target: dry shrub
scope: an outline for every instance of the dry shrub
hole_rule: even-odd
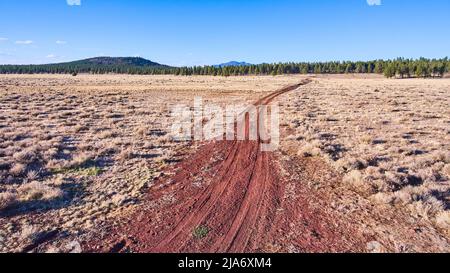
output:
[[[59,189],[53,188],[36,181],[29,183],[23,185],[18,188],[18,192],[21,200],[25,201],[46,200],[50,200],[59,198],[63,196],[63,192]]]
[[[37,171],[31,170],[33,171],[29,171],[27,174],[27,179],[30,181],[36,180],[38,178],[39,174]]]
[[[147,132],[150,131],[144,126],[139,126],[136,130],[136,135],[140,137],[145,138],[147,136]]]
[[[397,203],[404,205],[411,204],[411,202],[413,202],[416,197],[414,192],[414,188],[411,186],[407,186],[401,190],[394,193],[394,198],[395,198],[394,202]]]
[[[28,163],[32,162],[35,158],[36,156],[36,152],[32,149],[28,149],[14,154],[13,157],[16,161],[23,163]]]
[[[357,170],[354,170],[349,173],[345,175],[343,179],[343,183],[348,186],[355,191],[365,195],[370,194],[371,194],[372,190],[372,187],[367,183],[365,183],[363,176],[361,172]]]
[[[15,163],[12,167],[9,172],[10,174],[16,177],[18,177],[24,174],[27,168],[27,166],[21,163]]]
[[[392,194],[380,192],[376,194],[371,196],[371,200],[375,202],[376,203],[385,205],[386,204],[392,204],[394,200],[394,198],[392,195]]]
[[[365,177],[365,180],[370,182],[371,186],[373,187],[376,192],[391,192],[390,190],[390,186],[388,185],[384,179],[375,178],[372,176],[369,175]]]
[[[33,242],[36,240],[39,233],[39,231],[37,227],[32,225],[25,224],[22,228],[20,235],[20,239],[25,242]]]
[[[76,125],[73,129],[75,133],[80,133],[80,132],[89,130],[89,127],[84,125]]]
[[[62,168],[63,164],[63,160],[59,160],[54,159],[47,161],[46,168],[48,169],[52,169],[50,170],[55,169]]]
[[[441,211],[443,212],[439,212],[436,216],[435,222],[438,227],[443,229],[450,233],[450,211]]]
[[[312,144],[307,144],[300,148],[300,149],[298,152],[299,157],[300,156],[311,157],[319,156],[321,154],[321,150],[316,145]]]
[[[127,148],[127,149],[122,150],[118,156],[117,157],[118,160],[121,161],[125,161],[133,158],[133,153],[131,148]]]
[[[425,200],[420,200],[411,204],[407,205],[411,211],[413,216],[417,218],[422,218],[428,220],[439,213],[443,211],[444,207],[441,201],[440,201],[433,197],[429,197]]]
[[[0,210],[2,210],[14,204],[17,200],[17,194],[10,192],[2,192],[4,193],[0,193]]]
[[[387,171],[384,175],[384,180],[385,180],[388,187],[392,191],[402,188],[408,184],[408,179],[405,174],[400,173],[392,171]]]
[[[377,167],[370,166],[366,168],[365,172],[366,174],[375,178],[379,178],[380,176],[380,169]]]
[[[115,144],[110,142],[107,142],[105,145],[101,146],[100,150],[99,148],[99,154],[103,155],[107,155],[116,153],[117,152],[117,148]]]
[[[45,161],[49,161],[53,159],[57,156],[59,150],[56,148],[51,148],[43,152],[44,159]]]
[[[373,140],[373,137],[370,135],[366,134],[360,137],[361,142],[365,143],[366,144],[372,144]]]
[[[354,170],[360,170],[364,169],[367,165],[367,162],[361,159],[353,158],[343,158],[336,161],[335,166],[339,171],[344,172],[348,172]]]
[[[112,131],[108,130],[106,130],[104,131],[97,136],[98,138],[103,139],[108,139],[113,138],[117,135]]]
[[[448,164],[444,166],[442,170],[443,174],[444,174],[448,177],[450,178],[450,164]]]
[[[433,155],[433,159],[436,161],[438,161],[446,163],[450,163],[450,152],[440,152],[438,153],[437,153]]]
[[[94,158],[90,155],[86,153],[81,153],[83,154],[79,154],[74,157],[73,158],[69,165],[71,166],[69,167],[79,167],[84,165]]]
[[[172,141],[173,140],[172,136],[168,135],[170,134],[165,134],[165,135],[158,137],[155,142],[159,145],[168,143]]]

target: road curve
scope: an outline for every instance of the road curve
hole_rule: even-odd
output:
[[[111,252],[119,252],[123,251],[169,253],[185,252],[220,253],[232,252],[233,253],[271,251],[270,246],[283,239],[279,244],[292,244],[309,251],[344,251],[358,248],[337,234],[350,231],[335,231],[336,221],[319,209],[313,209],[307,201],[308,196],[289,201],[286,197],[286,179],[280,174],[278,160],[273,152],[262,152],[260,148],[260,140],[248,141],[212,141],[204,145],[193,155],[174,167],[174,176],[159,180],[150,191],[142,208],[126,222],[109,230],[107,237],[87,243],[85,247],[88,251]],[[280,89],[257,101],[254,106],[268,105],[280,95],[298,89],[302,86],[311,82],[309,78],[299,83]],[[293,228],[291,221],[305,223],[295,231],[286,232]],[[328,221],[331,225],[324,225],[324,221]],[[293,234],[299,234],[295,237],[287,238]]]

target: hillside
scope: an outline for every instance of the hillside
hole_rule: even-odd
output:
[[[70,73],[93,73],[98,74],[113,73],[144,74],[164,74],[169,71],[172,67],[154,62],[140,57],[95,57],[87,59],[70,62],[38,65],[0,65],[0,74],[11,74],[16,73],[20,74],[45,73],[55,73],[59,74]]]
[[[70,62],[65,63],[55,64],[53,65],[78,65],[111,66],[125,66],[148,67],[169,67],[140,57],[95,57],[93,58]]]
[[[247,66],[251,66],[252,64],[244,62],[230,61],[230,62],[219,64],[214,66],[217,67],[234,67]]]

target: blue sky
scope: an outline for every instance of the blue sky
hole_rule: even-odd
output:
[[[402,57],[444,57],[450,55],[450,1],[445,0],[249,0],[62,0],[0,0],[0,64],[50,63],[73,60],[96,56],[139,56],[162,63],[176,66],[214,64],[234,60],[254,63],[294,61],[355,60]]]

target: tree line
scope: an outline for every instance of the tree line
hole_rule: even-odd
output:
[[[153,66],[149,67],[145,66],[121,65],[81,65],[51,64],[49,65],[0,65],[0,74],[73,74],[75,75],[79,73],[100,74],[111,74],[109,73],[122,74],[174,74],[174,71],[172,67],[160,66]]]
[[[0,74],[40,74],[44,73],[59,74],[75,74],[80,73],[103,74],[113,73],[122,74],[157,75],[166,74],[187,76],[192,75],[231,76],[258,75],[312,74],[332,74],[369,73],[384,74],[387,78],[432,77],[443,77],[445,73],[450,71],[450,61],[448,58],[438,59],[428,59],[424,58],[416,59],[409,59],[400,58],[392,60],[378,60],[362,62],[363,61],[354,62],[350,61],[336,62],[304,62],[274,63],[270,64],[266,63],[256,65],[240,66],[229,66],[225,67],[211,66],[178,67],[158,66],[113,65],[81,64],[69,64],[35,65],[0,65]]]

